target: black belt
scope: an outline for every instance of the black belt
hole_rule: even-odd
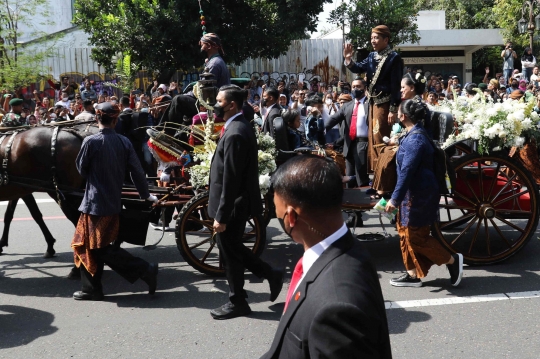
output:
[[[359,142],[368,142],[368,137],[357,137],[355,140]]]

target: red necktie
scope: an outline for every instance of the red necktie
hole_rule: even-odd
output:
[[[220,134],[220,139],[222,138],[225,132],[225,127],[224,125],[221,129]]]
[[[289,302],[293,294],[298,283],[302,277],[303,273],[303,267],[302,263],[303,261],[303,257],[301,257],[295,267],[290,284],[287,294],[284,310],[284,313],[286,310]]]
[[[359,103],[359,101],[355,101],[355,105],[353,110],[351,122],[350,127],[349,136],[351,140],[352,141],[356,139],[357,135],[357,114]]]

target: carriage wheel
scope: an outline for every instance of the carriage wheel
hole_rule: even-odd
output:
[[[223,276],[225,273],[220,257],[216,239],[213,233],[212,226],[214,221],[208,214],[208,192],[204,192],[197,195],[184,205],[178,217],[176,225],[176,238],[177,246],[184,260],[194,268],[203,273],[215,276]],[[248,219],[244,236],[244,244],[253,251],[256,255],[260,255],[264,249],[266,238],[265,226],[263,224],[262,216]]]
[[[458,159],[453,162],[456,173],[456,187],[453,194],[441,197],[439,212],[440,221],[433,226],[433,234],[453,253],[462,253],[467,264],[488,264],[502,261],[513,255],[523,248],[537,228],[539,215],[538,200],[538,188],[535,182],[522,166],[507,156],[499,153],[483,156],[472,153]]]
[[[269,223],[272,218],[275,218],[275,210],[273,200],[273,195],[269,192],[265,195],[264,195],[262,200],[263,202],[263,216],[262,216],[265,227],[267,227]]]

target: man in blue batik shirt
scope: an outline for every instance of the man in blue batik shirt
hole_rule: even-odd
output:
[[[366,96],[369,101],[368,162],[368,169],[374,172],[378,159],[375,145],[384,144],[383,138],[390,135],[392,126],[397,120],[397,112],[401,100],[400,85],[404,67],[400,55],[391,49],[389,45],[391,34],[389,28],[385,25],[380,25],[372,29],[371,41],[374,51],[369,54],[367,58],[360,62],[352,62],[353,49],[352,44],[345,44],[343,53],[345,60],[345,65],[354,73],[360,74],[365,73],[367,77],[368,86],[366,90]]]

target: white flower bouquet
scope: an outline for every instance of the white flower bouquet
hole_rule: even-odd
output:
[[[190,176],[190,182],[195,189],[208,186],[211,161],[216,148],[216,143],[213,138],[212,125],[214,120],[208,119],[205,129],[204,142],[204,150],[195,149],[194,156],[194,160],[199,163],[193,166],[188,169]],[[258,163],[259,185],[262,196],[267,193],[270,187],[270,173],[274,172],[277,168],[275,160],[276,154],[276,148],[274,139],[267,134],[263,133],[259,130],[256,130],[258,149]]]
[[[540,137],[539,127],[539,115],[533,111],[534,103],[526,103],[521,101],[511,100],[494,103],[490,101],[486,102],[481,93],[471,99],[459,98],[452,103],[445,103],[454,117],[457,127],[456,133],[449,136],[442,148],[446,148],[454,143],[464,140],[475,140],[478,144],[477,150],[479,154],[483,154],[507,148],[515,147],[522,148],[527,139],[532,137],[536,138]]]

